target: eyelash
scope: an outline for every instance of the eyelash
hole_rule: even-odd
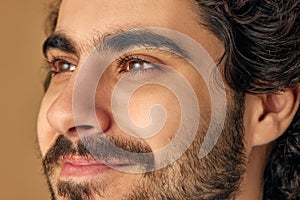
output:
[[[62,57],[55,57],[51,60],[46,59],[46,61],[48,64],[50,68],[50,74],[54,76],[58,74],[62,73],[64,72],[59,70],[61,69],[57,69],[56,64],[57,66],[57,63],[63,64],[67,64],[73,67],[69,72],[71,72],[75,70],[77,66],[71,62],[68,61],[68,58]]]
[[[158,65],[157,64],[153,64],[153,62],[149,61],[141,56],[139,55],[124,55],[126,56],[122,56],[115,60],[118,66],[120,74],[121,73],[127,73],[125,72],[134,73],[142,73],[142,74],[150,70],[159,69],[160,69]],[[154,68],[142,69],[127,69],[128,67],[129,62],[137,62],[141,63],[142,62],[152,66]]]
[[[141,56],[137,55],[129,55],[131,56],[126,55],[124,56],[122,56],[116,59],[116,63],[119,69],[119,73],[132,73],[137,74],[135,73],[140,73],[144,74],[146,72],[150,70],[159,69],[159,67]],[[50,67],[51,68],[50,73],[53,77],[54,76],[61,73],[67,72],[71,72],[75,70],[77,66],[68,61],[68,58],[62,57],[55,57],[51,60],[47,60],[46,58],[46,61]],[[145,63],[152,66],[150,67],[152,68],[140,69],[127,69],[130,62],[134,63]],[[65,69],[60,70],[56,65],[58,65],[59,64],[68,64],[69,66],[73,66],[73,70],[67,71],[62,71]],[[64,70],[68,70],[70,69],[66,69]]]

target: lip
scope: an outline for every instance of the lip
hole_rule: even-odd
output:
[[[61,159],[62,163],[62,167],[60,175],[60,177],[64,178],[71,177],[79,178],[82,177],[89,177],[94,176],[98,174],[102,174],[108,172],[111,168],[97,160],[90,158],[77,157],[73,156],[75,157],[66,157]]]

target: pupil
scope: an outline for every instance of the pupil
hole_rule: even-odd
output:
[[[130,62],[129,63],[127,67],[127,70],[136,70],[143,69],[144,67],[144,65],[145,61],[141,60],[134,60]]]
[[[136,69],[140,68],[141,65],[140,62],[135,62],[133,66],[134,69]]]
[[[62,69],[65,70],[69,68],[69,65],[65,63],[62,65]]]

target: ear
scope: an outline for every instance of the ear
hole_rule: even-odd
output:
[[[291,123],[299,107],[300,97],[300,85],[296,86],[298,87],[290,88],[282,92],[267,94],[260,95],[248,94],[245,95],[245,101],[244,124],[246,141],[251,147],[263,145],[267,144],[275,140],[282,135]]]

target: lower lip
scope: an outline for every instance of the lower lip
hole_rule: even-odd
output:
[[[64,163],[60,174],[61,177],[86,177],[93,176],[107,172],[110,168],[108,166],[101,164],[80,165],[76,164],[76,165],[71,163]]]

